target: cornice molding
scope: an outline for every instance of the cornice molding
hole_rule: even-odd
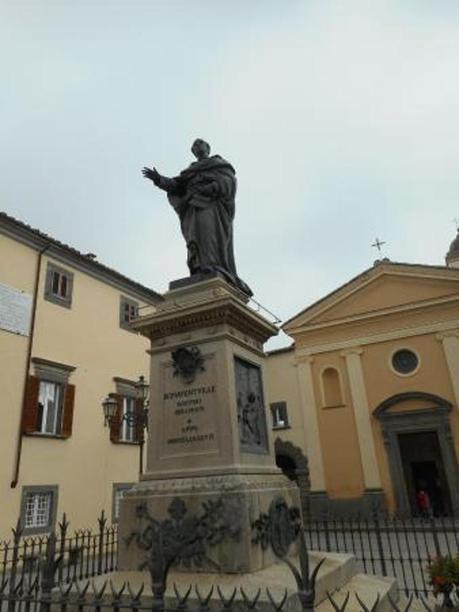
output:
[[[332,351],[354,349],[356,345],[361,346],[376,344],[387,341],[396,340],[423,335],[432,334],[457,329],[459,324],[459,320],[444,322],[411,328],[407,328],[370,336],[363,336],[346,340],[332,342],[309,346],[304,349],[296,349],[296,359],[302,356],[309,356]]]
[[[152,341],[209,327],[213,327],[224,324],[232,327],[263,344],[268,339],[277,333],[277,328],[254,313],[245,306],[230,298],[225,297],[214,302],[198,303],[194,302],[192,307],[185,306],[172,310],[161,310],[151,316],[141,317],[134,322],[133,327],[144,335],[148,336]]]
[[[362,348],[360,347],[352,347],[341,352],[340,355],[341,356],[345,358],[352,356],[361,356],[364,352]]]
[[[314,361],[314,358],[310,355],[304,354],[306,355],[299,355],[295,357],[294,361],[296,366],[304,364],[308,365],[312,365]]]
[[[415,302],[403,305],[396,306],[370,312],[361,313],[339,319],[335,319],[314,324],[306,324],[296,328],[291,328],[288,333],[292,337],[300,334],[354,323],[362,321],[369,321],[393,315],[415,311],[456,302],[459,302],[459,293],[456,295],[443,297],[430,300]]]
[[[442,341],[447,338],[453,337],[459,339],[459,331],[457,328],[456,330],[452,330],[438,333],[436,335],[436,339],[440,341]]]
[[[60,242],[20,223],[11,221],[0,216],[0,233],[38,252],[47,247],[46,256],[74,269],[87,274],[92,277],[149,304],[157,304],[162,302],[162,296],[153,290],[148,288],[101,263],[90,259],[75,249]]]
[[[283,331],[290,335],[297,333],[305,327],[309,328],[308,321],[325,313],[332,308],[337,306],[350,297],[383,276],[388,276],[405,278],[409,277],[430,280],[452,280],[459,281],[459,270],[445,266],[425,266],[417,264],[406,264],[395,262],[380,262],[377,266],[367,269],[343,285],[289,319],[282,327]],[[302,317],[306,317],[306,321],[303,325],[292,326],[293,322]]]

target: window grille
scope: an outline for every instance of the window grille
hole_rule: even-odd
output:
[[[25,507],[24,526],[26,529],[31,528],[47,527],[50,523],[51,510],[52,504],[52,492],[41,492],[37,493],[29,493],[26,497]]]

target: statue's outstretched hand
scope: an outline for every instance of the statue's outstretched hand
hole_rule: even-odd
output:
[[[158,172],[154,167],[151,169],[147,167],[142,168],[142,173],[145,178],[147,178],[152,181],[155,185],[159,185],[161,177],[161,176]]]

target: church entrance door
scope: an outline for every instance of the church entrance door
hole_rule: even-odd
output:
[[[398,440],[405,483],[412,514],[417,516],[420,512],[417,500],[417,492],[422,489],[428,493],[432,510],[435,516],[451,515],[451,502],[437,431],[427,431],[425,432],[408,433],[398,434]]]

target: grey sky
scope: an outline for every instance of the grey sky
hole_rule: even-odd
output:
[[[166,175],[174,175],[191,161],[190,142],[198,135],[236,166],[239,183],[235,231],[236,259],[240,276],[254,288],[257,299],[285,319],[371,265],[377,255],[370,245],[377,235],[388,242],[385,254],[395,261],[440,264],[455,231],[452,219],[459,216],[459,3],[455,0],[129,0],[0,0],[0,111],[0,209],[84,251],[96,252],[99,260],[162,292],[170,280],[187,275],[184,246],[176,217],[162,193],[143,180],[140,167],[153,164]]]

